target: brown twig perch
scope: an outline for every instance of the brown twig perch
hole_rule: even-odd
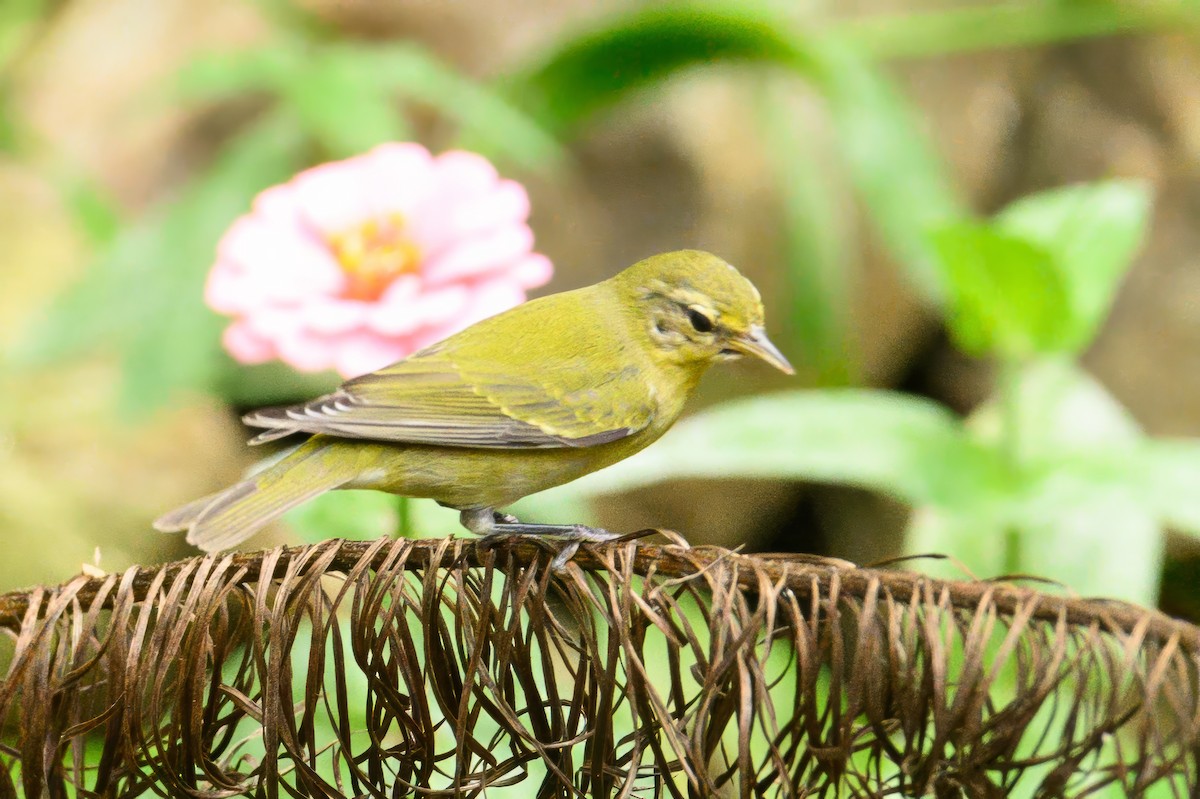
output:
[[[1019,786],[1041,796],[1081,796],[1109,784],[1140,797],[1152,785],[1172,796],[1192,796],[1200,783],[1200,628],[1124,604],[1063,598],[1004,584],[938,581],[905,572],[851,568],[839,562],[632,544],[584,549],[561,577],[547,570],[548,553],[525,541],[489,551],[460,540],[410,542],[380,540],[208,557],[0,596],[0,626],[16,644],[8,674],[0,685],[0,718],[12,733],[0,737],[0,796],[66,795],[71,784],[91,795],[353,795],[505,795],[503,786],[531,779],[542,796],[882,796],[887,795],[1004,796]]]

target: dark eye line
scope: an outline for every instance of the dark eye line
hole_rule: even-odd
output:
[[[693,308],[688,307],[686,311],[689,321],[694,329],[698,332],[703,333],[711,333],[715,328],[714,321],[701,312]]]

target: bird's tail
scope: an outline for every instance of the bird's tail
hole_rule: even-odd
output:
[[[200,498],[162,516],[154,522],[154,528],[164,532],[187,531],[187,541],[207,551],[218,551],[235,546],[290,509],[317,495],[344,485],[355,477],[355,464],[343,458],[328,457],[325,443],[316,438],[311,440],[261,472],[220,492]]]

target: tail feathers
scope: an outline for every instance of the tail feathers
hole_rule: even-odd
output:
[[[236,484],[221,492],[198,499],[166,514],[154,522],[154,528],[166,532],[187,531],[188,542],[210,552],[234,547],[292,508],[320,494],[350,482],[354,475],[335,468],[328,458],[314,457],[320,450],[305,447],[254,477]]]
[[[161,516],[153,522],[153,527],[161,532],[174,533],[188,530],[208,506],[220,498],[227,491],[223,491],[201,497]]]

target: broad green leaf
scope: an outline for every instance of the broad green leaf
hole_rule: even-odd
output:
[[[612,107],[636,90],[661,82],[685,68],[729,61],[748,61],[771,63],[805,71],[811,67],[803,40],[792,33],[786,20],[748,2],[711,2],[702,4],[682,4],[653,7],[605,20],[576,36],[567,36],[533,65],[510,75],[500,86],[513,101],[530,111],[552,132],[565,136],[576,130],[592,116]]]
[[[934,10],[919,10],[906,13],[875,13],[850,16],[836,27],[854,47],[876,59],[922,58],[1000,48],[1027,48],[1060,42],[1159,30],[1176,31],[1200,25],[1200,6],[1189,0],[1132,3],[1059,0],[1055,2],[997,2],[974,4],[946,4]]]
[[[413,538],[440,538],[455,535],[468,535],[459,523],[457,511],[442,507],[432,500],[405,498],[377,491],[361,490],[339,490],[323,494],[288,512],[284,519],[304,541],[317,542],[331,538],[370,539],[386,536],[394,537],[401,533],[400,512],[401,503],[407,505],[406,516]]]
[[[220,236],[238,216],[248,211],[253,197],[262,190],[291,176],[300,161],[299,139],[282,116],[268,118],[230,144],[204,174],[157,224],[140,278],[140,323],[125,349],[125,386],[123,407],[131,413],[156,407],[175,391],[209,389],[218,372],[221,355],[217,336],[226,321],[208,310],[203,301],[203,288]]]
[[[1051,190],[1016,201],[996,217],[996,228],[1035,243],[1051,254],[1065,290],[1065,303],[1061,311],[1064,317],[1064,347],[1077,352],[1090,343],[1108,311],[1120,281],[1132,264],[1133,257],[1145,236],[1150,210],[1150,192],[1143,183],[1129,181],[1110,181]]]
[[[459,512],[453,509],[444,507],[430,499],[410,499],[408,512],[412,538],[440,538],[452,536],[471,537],[459,523]]]
[[[0,153],[16,153],[19,148],[20,137],[19,126],[11,101],[11,95],[0,85]]]
[[[1016,434],[1020,438],[1015,457],[1021,461],[1050,461],[1064,455],[1109,459],[1123,464],[1133,454],[1142,439],[1140,428],[1129,412],[1099,383],[1079,366],[1066,358],[1056,357],[1035,360],[1016,371],[1012,389],[1015,399]],[[1003,409],[998,398],[984,406],[968,422],[973,434],[1000,445],[1001,424],[1006,422],[1002,414],[1014,415],[1007,409]]]
[[[618,491],[670,478],[725,477],[753,477],[834,482],[874,489],[911,503],[953,507],[975,507],[988,502],[1003,485],[1003,470],[988,450],[968,440],[958,419],[946,409],[927,400],[888,392],[836,389],[774,394],[726,403],[680,422],[660,442],[629,459],[580,480],[565,489],[577,497]]]
[[[39,20],[45,19],[50,16],[47,0],[6,0],[0,7],[0,83],[4,82],[5,74],[10,67],[15,57],[21,53]]]
[[[1166,525],[1174,529],[1200,537],[1200,439],[1181,440],[1148,440],[1142,446],[1137,459],[1137,470],[1142,479],[1141,491]]]
[[[1103,463],[1097,468],[1086,458],[1063,458],[1034,481],[1018,506],[1013,520],[1019,529],[1020,558],[1017,571],[1051,578],[1084,596],[1113,597],[1152,607],[1156,602],[1163,558],[1164,532],[1134,481]]]
[[[508,101],[503,95],[462,74],[425,49],[412,44],[353,49],[353,60],[360,80],[370,82],[390,94],[426,104],[438,110],[460,126],[460,145],[498,160],[506,159],[532,170],[545,170],[565,163],[565,152],[551,133],[534,118]]]
[[[877,67],[869,62],[862,54],[829,34],[810,44],[810,56],[816,66],[814,83],[826,98],[848,171],[885,243],[925,299],[942,302],[948,293],[937,268],[937,255],[926,236],[931,229],[966,215],[937,153],[920,130],[914,111]]]
[[[931,237],[937,252],[948,295],[950,331],[959,347],[974,355],[997,355],[1011,360],[1058,349],[1065,334],[1064,306],[1066,302],[1065,290],[1048,252],[1037,245],[983,224],[964,221],[941,227]]]
[[[904,565],[944,579],[970,579],[991,577],[1005,573],[1006,553],[1010,545],[1008,537],[1011,529],[1001,515],[974,509],[961,510],[940,508],[927,505],[914,508],[905,536],[905,553],[915,556],[941,556],[944,560],[915,558]]]
[[[112,241],[121,229],[121,217],[119,209],[103,188],[82,174],[75,174],[58,179],[58,183],[73,217],[81,230],[94,245],[105,245]]]
[[[291,175],[299,163],[299,138],[282,117],[269,117],[229,145],[213,164],[173,202],[152,213],[118,235],[80,283],[63,294],[31,330],[17,356],[17,363],[43,363],[101,348],[117,348],[126,362],[123,410],[135,415],[155,407],[177,389],[207,387],[216,373],[219,356],[217,333],[223,321],[203,305],[203,284],[221,234],[236,217],[247,210],[255,193]]]
[[[505,510],[523,521],[533,523],[581,524],[595,526],[599,524],[588,493],[575,482],[566,486],[537,493],[526,497],[516,502]]]
[[[282,42],[268,44],[247,50],[204,53],[196,56],[183,65],[176,74],[171,89],[171,100],[225,100],[255,92],[277,93],[283,80],[290,74],[296,74],[304,70],[306,63],[303,55],[297,47]]]
[[[967,423],[982,442],[1007,453],[1020,477],[998,518],[999,529],[1017,532],[1017,559],[1007,563],[967,563],[984,577],[1014,571],[1051,578],[1082,594],[1109,596],[1147,604],[1154,603],[1161,568],[1163,540],[1158,511],[1144,491],[1139,460],[1141,433],[1131,416],[1100,384],[1072,363],[1057,360],[1035,362],[1020,372],[1008,401],[1017,407],[1005,409],[996,401],[981,408]]]
[[[936,154],[918,128],[915,117],[889,82],[854,49],[837,40],[835,32],[823,29],[818,36],[754,3],[711,2],[650,8],[612,19],[558,46],[535,65],[513,75],[503,84],[510,96],[556,134],[568,135],[596,114],[609,109],[636,90],[661,83],[686,68],[724,63],[749,62],[779,67],[811,82],[827,99],[851,175],[885,241],[924,295],[935,300],[942,296],[931,249],[924,235],[929,226],[964,215]]]
[[[297,115],[305,129],[336,159],[356,155],[380,143],[411,138],[411,132],[395,100],[377,82],[365,79],[353,52],[342,48],[326,48],[314,52],[304,69],[293,71],[281,77],[279,87],[287,104]]]
[[[214,390],[230,404],[236,407],[249,408],[300,403],[334,391],[343,380],[336,372],[328,371],[311,373],[298,371],[281,361],[271,361],[256,365],[242,365],[229,358],[222,362],[220,371],[214,384]]]
[[[782,205],[784,281],[791,308],[784,327],[801,356],[803,365],[811,369],[819,385],[849,384],[856,369],[851,351],[848,314],[850,290],[845,243],[846,232],[837,212],[848,205],[838,183],[831,176],[821,146],[811,146],[812,135],[795,112],[784,85],[773,77],[757,92],[756,113],[769,161],[774,165],[774,179]]]
[[[302,540],[313,543],[332,538],[369,539],[395,535],[397,527],[397,498],[383,492],[360,490],[340,490],[322,494],[286,513],[284,519]]]

